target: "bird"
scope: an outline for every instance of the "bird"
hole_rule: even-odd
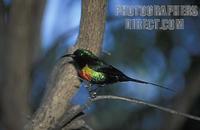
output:
[[[85,80],[91,84],[100,85],[104,86],[109,84],[113,84],[119,82],[127,82],[129,81],[138,83],[143,84],[148,84],[162,88],[172,92],[176,92],[173,89],[165,87],[161,85],[150,82],[145,81],[133,78],[130,77],[126,75],[121,71],[113,66],[109,64],[108,64],[93,53],[89,50],[85,49],[77,49],[71,54],[66,54],[61,57],[62,58],[67,57],[71,57],[73,60],[73,64],[74,64],[77,71],[78,75],[81,79]]]

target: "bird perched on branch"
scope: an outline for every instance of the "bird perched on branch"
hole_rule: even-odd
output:
[[[67,54],[62,56],[62,58],[65,57],[71,57],[76,68],[79,76],[80,78],[85,80],[92,84],[102,85],[111,84],[118,82],[125,82],[130,81],[138,83],[146,84],[150,84],[167,90],[174,92],[174,90],[165,87],[154,83],[149,82],[136,79],[129,77],[111,65],[108,64],[99,58],[90,51],[85,49],[78,49],[72,54]]]

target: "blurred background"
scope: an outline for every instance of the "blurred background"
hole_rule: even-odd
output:
[[[130,97],[134,97],[166,107],[169,107],[179,111],[195,115],[200,117],[200,23],[200,16],[194,17],[184,17],[185,21],[185,30],[179,30],[170,31],[154,30],[150,31],[142,30],[138,31],[134,30],[124,30],[124,17],[116,17],[116,6],[122,4],[134,5],[175,4],[179,4],[200,5],[200,2],[195,0],[165,0],[161,1],[157,0],[153,1],[147,0],[108,0],[107,11],[106,25],[102,47],[101,58],[119,69],[129,76],[135,78],[156,83],[173,89],[177,91],[176,93],[171,93],[165,90],[153,86],[138,84],[130,82],[113,84],[99,89],[97,94],[109,94]],[[65,54],[67,49],[74,45],[77,39],[80,24],[81,8],[81,0],[32,0],[27,1],[13,0],[0,0],[0,87],[0,130],[18,130],[22,125],[24,121],[24,116],[28,120],[32,114],[37,110],[45,91],[46,83],[53,67],[61,55]],[[150,108],[119,101],[102,101],[94,104],[90,109],[86,110],[87,115],[86,120],[95,130],[189,130],[200,130],[200,122],[168,114],[164,112]],[[84,104],[87,100],[89,95],[85,88],[85,84],[81,84],[79,90],[72,100],[72,104]],[[29,98],[24,99],[25,96]]]

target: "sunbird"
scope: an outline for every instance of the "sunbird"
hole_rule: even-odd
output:
[[[80,78],[87,81],[91,84],[95,84],[105,86],[103,85],[111,84],[119,82],[125,82],[130,81],[138,83],[146,84],[150,84],[156,86],[170,91],[175,92],[174,90],[157,84],[141,80],[136,79],[129,77],[113,66],[109,64],[102,60],[90,51],[86,49],[77,49],[77,50],[72,53],[74,54],[67,54],[62,56],[62,58],[67,57],[71,57],[73,60],[73,62]]]

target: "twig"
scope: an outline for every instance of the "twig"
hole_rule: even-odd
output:
[[[177,111],[169,108],[167,108],[157,105],[150,103],[147,102],[136,98],[130,98],[117,96],[109,95],[101,95],[89,100],[88,102],[81,106],[79,105],[74,106],[68,111],[64,114],[62,119],[59,122],[59,127],[54,128],[56,129],[61,128],[64,126],[62,125],[70,126],[71,122],[81,120],[83,119],[78,116],[77,115],[81,112],[87,108],[93,103],[97,101],[104,100],[117,100],[126,101],[130,103],[134,103],[136,104],[143,105],[160,110],[168,113],[184,117],[198,121],[200,121],[200,117],[180,112]],[[73,118],[76,117],[77,116],[77,117],[77,118]],[[82,127],[82,125],[79,126]],[[77,119],[78,117],[79,119]]]
[[[157,105],[150,103],[147,102],[136,98],[128,98],[116,96],[108,95],[101,95],[103,96],[98,96],[95,98],[90,100],[93,102],[101,100],[107,100],[105,99],[110,100],[110,99],[113,100],[120,100],[129,102],[137,104],[139,104],[154,108],[168,113],[181,116],[184,117],[198,121],[200,121],[200,117],[191,115],[189,114],[184,113],[173,110],[174,109],[167,108]]]

